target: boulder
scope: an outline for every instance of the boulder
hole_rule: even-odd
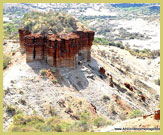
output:
[[[105,69],[102,67],[100,67],[99,72],[101,75],[105,75]]]
[[[129,89],[130,91],[134,91],[133,90],[132,86],[128,83],[126,83],[128,82],[124,83],[125,87]]]
[[[160,110],[158,110],[154,112],[154,119],[156,120],[160,120]]]

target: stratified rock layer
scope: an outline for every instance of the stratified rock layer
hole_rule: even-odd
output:
[[[40,60],[44,59],[49,65],[57,67],[67,67],[76,68],[78,65],[78,56],[80,56],[84,59],[88,61],[90,61],[91,57],[91,53],[90,51],[94,37],[94,32],[92,31],[75,31],[75,32],[62,35],[53,35],[55,34],[45,36],[38,34],[33,34],[30,32],[23,29],[19,29],[19,36],[21,48],[26,50],[26,62],[30,62],[34,60]]]
[[[21,52],[24,52],[25,50],[24,42],[24,38],[26,35],[30,35],[32,33],[30,31],[26,31],[23,29],[19,29],[19,39],[21,50]]]

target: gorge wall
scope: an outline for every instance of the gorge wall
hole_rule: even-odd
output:
[[[85,60],[90,61],[91,57],[91,53],[90,51],[94,37],[94,31],[76,31],[71,33],[59,35],[55,34],[53,34],[45,36],[38,34],[33,34],[29,31],[27,31],[22,28],[20,29],[19,30],[19,38],[20,42],[21,50],[26,52],[26,60],[27,62],[31,62],[35,60],[42,60],[44,59],[49,65],[57,67],[67,67],[76,68],[78,65],[78,57],[82,57]]]

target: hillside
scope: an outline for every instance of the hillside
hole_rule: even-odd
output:
[[[32,31],[30,32],[35,33],[46,34],[51,33],[55,34],[60,33],[67,33],[78,30],[83,30],[87,28],[88,29],[86,26],[81,23],[75,18],[68,14],[60,12],[56,12],[50,11],[48,13],[42,12],[33,12],[35,11],[28,13],[24,15],[23,20],[22,26],[27,30]]]
[[[20,123],[17,117],[21,114],[22,119],[28,120],[31,116],[41,116],[38,118],[43,119],[59,117],[62,121],[67,121],[71,128],[73,127],[75,131],[93,131],[97,128],[108,125],[107,123],[113,124],[128,119],[141,116],[152,113],[156,110],[159,104],[159,87],[154,82],[154,78],[159,77],[158,64],[159,59],[150,62],[145,60],[140,60],[129,54],[128,51],[113,47],[97,46],[92,47],[92,58],[90,63],[83,63],[76,69],[68,69],[64,68],[57,71],[42,61],[38,62],[34,62],[27,64],[25,61],[25,56],[23,56],[18,51],[15,56],[14,62],[4,73],[4,89],[5,93],[4,100],[4,108],[5,112],[4,117],[4,121],[5,129],[7,129],[7,125],[13,121],[15,124],[9,128],[10,130],[15,131],[29,130],[28,124],[21,128]],[[59,74],[60,76],[55,82],[51,82],[47,77],[40,74],[43,69],[51,69],[55,74]],[[84,114],[86,116],[84,129],[79,129],[72,126],[75,121],[79,124],[82,120],[76,109],[80,110],[79,112]],[[104,66],[106,74],[111,74],[113,78],[113,88],[109,86],[110,82],[109,76],[104,76],[99,73],[99,68]],[[133,87],[133,91],[125,87],[124,82],[128,83]],[[44,130],[44,122],[41,129],[36,127],[31,131]],[[69,125],[66,129],[62,129],[62,131],[70,130]],[[139,95],[140,95],[146,96],[144,101]],[[94,122],[96,118],[100,120],[95,124]],[[11,119],[14,115],[14,121]],[[70,113],[66,111],[70,109]],[[103,121],[104,118],[107,122]],[[89,124],[93,122],[93,125]],[[139,113],[134,113],[135,111]]]
[[[53,3],[45,4],[41,3],[29,4],[19,3],[21,4],[4,4],[4,35],[3,52],[4,56],[3,67],[3,81],[4,99],[3,97],[4,110],[3,131],[10,131],[24,132],[28,131],[37,132],[37,131],[50,132],[114,132],[116,128],[156,128],[160,129],[160,120],[154,119],[154,111],[159,110],[160,98],[160,29],[159,10],[154,8],[160,4],[102,4],[69,3],[65,4]],[[35,33],[43,34],[59,34],[64,36],[67,33],[77,30],[93,29],[95,32],[95,36],[91,50],[91,58],[89,63],[81,58],[77,61],[77,68],[58,68],[49,65],[43,60],[39,60],[26,63],[26,54],[20,52],[20,44],[18,38],[18,29],[22,27]],[[155,11],[148,10],[153,7]],[[84,39],[83,45],[87,41]],[[35,51],[31,51],[29,46],[30,51],[35,54]],[[73,45],[69,44],[73,49]],[[151,116],[144,118],[147,115]],[[62,51],[65,52],[64,47]],[[143,7],[145,10],[142,12]],[[152,130],[157,131],[157,129]]]

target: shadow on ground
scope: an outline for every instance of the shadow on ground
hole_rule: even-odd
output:
[[[93,58],[92,57],[90,62],[80,62],[77,68],[76,69],[66,68],[56,68],[49,65],[43,60],[30,62],[31,63],[27,63],[32,69],[35,73],[35,74],[39,74],[41,69],[51,69],[51,71],[55,71],[54,74],[55,77],[57,81],[60,85],[62,87],[64,87],[65,86],[70,88],[71,86],[72,85],[75,89],[79,91],[87,88],[89,84],[89,79],[95,80],[95,77],[98,77],[102,79],[106,79],[106,76],[101,75],[99,72],[99,67],[100,69],[98,62]]]

